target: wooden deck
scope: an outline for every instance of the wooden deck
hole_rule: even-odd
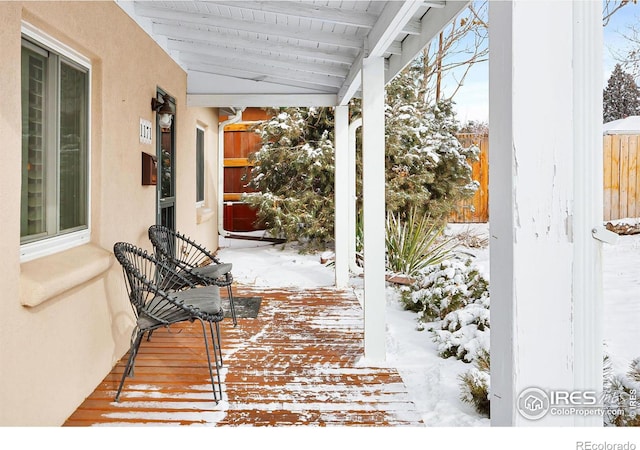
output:
[[[237,426],[243,425],[264,426],[310,425],[315,426],[423,426],[421,418],[407,394],[405,385],[395,369],[370,367],[360,363],[363,353],[363,328],[362,309],[353,293],[328,289],[296,291],[274,290],[258,291],[238,286],[233,295],[263,297],[258,318],[240,318],[235,329],[230,319],[222,321],[223,379],[223,399],[217,405],[213,400],[200,323],[196,322],[156,331],[150,341],[143,341],[136,361],[134,377],[127,378],[118,404],[113,400],[126,360],[122,359],[105,379],[68,419],[64,426],[194,425]]]

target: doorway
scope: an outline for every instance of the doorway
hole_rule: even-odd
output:
[[[175,230],[176,191],[175,186],[175,130],[176,116],[174,115],[173,119],[168,127],[161,125],[158,115],[156,115],[156,150],[157,160],[159,161],[157,179],[160,181],[157,184],[156,223]],[[165,93],[162,89],[158,88],[157,93],[157,97],[161,102]],[[168,97],[175,112],[175,100],[173,97]]]

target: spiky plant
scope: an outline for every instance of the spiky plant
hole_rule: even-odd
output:
[[[413,277],[428,266],[438,264],[449,256],[453,252],[452,238],[443,238],[443,233],[445,226],[442,222],[432,220],[430,216],[421,213],[413,207],[404,219],[400,214],[387,213],[386,233],[387,269],[394,273],[398,273]]]

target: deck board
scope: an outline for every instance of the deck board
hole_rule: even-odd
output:
[[[405,385],[395,369],[363,365],[363,312],[353,292],[332,289],[298,290],[260,290],[237,286],[234,295],[263,297],[260,312],[256,319],[240,318],[237,328],[226,318],[221,325],[224,366],[222,370],[223,398],[217,405],[213,400],[201,325],[197,322],[180,324],[171,328],[157,330],[149,341],[143,341],[136,362],[134,376],[127,378],[118,404],[113,400],[126,360],[126,355],[67,420],[64,426],[142,426],[146,425],[275,426],[307,425],[320,426],[423,426],[421,417],[408,395]]]

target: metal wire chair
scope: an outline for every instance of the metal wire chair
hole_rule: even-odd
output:
[[[208,250],[183,234],[162,225],[152,225],[148,230],[149,238],[159,259],[165,259],[175,266],[189,281],[198,285],[209,286],[213,285],[227,288],[230,310],[234,326],[238,326],[232,288],[233,277],[231,273],[232,263],[223,263]]]
[[[126,376],[133,376],[133,369],[138,350],[145,332],[149,336],[156,329],[169,326],[178,322],[198,320],[202,326],[203,334],[214,398],[217,404],[222,397],[219,355],[221,359],[219,322],[224,318],[218,286],[198,287],[169,265],[149,254],[144,250],[128,243],[119,242],[114,245],[114,254],[122,267],[127,287],[128,295],[137,320],[131,338],[131,344],[127,363],[114,400],[118,402]],[[218,398],[209,349],[205,323],[208,322],[213,345],[218,389],[220,397]],[[185,288],[180,291],[169,291],[178,284]]]

